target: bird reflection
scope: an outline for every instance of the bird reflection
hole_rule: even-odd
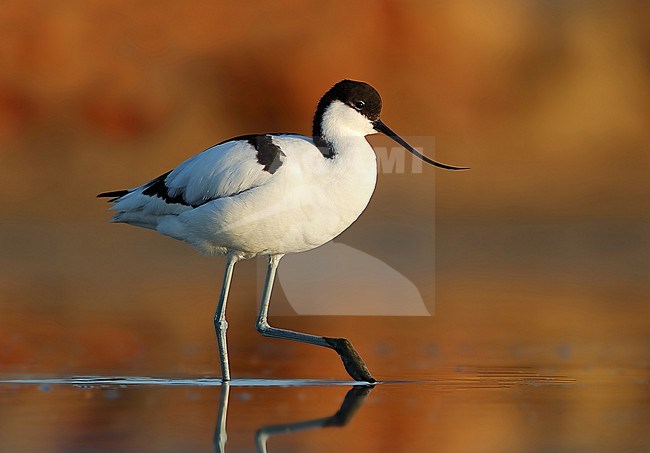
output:
[[[266,443],[271,436],[282,434],[289,434],[314,429],[333,427],[342,427],[347,425],[364,402],[375,385],[355,385],[348,391],[339,409],[331,416],[298,422],[284,424],[266,425],[257,430],[255,434],[255,445],[258,453],[267,453]],[[227,439],[226,422],[230,389],[230,382],[224,382],[221,387],[221,392],[219,410],[214,436],[214,446],[217,453],[224,453]]]

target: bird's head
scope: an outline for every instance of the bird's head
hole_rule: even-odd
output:
[[[319,101],[314,118],[313,127],[313,135],[315,140],[331,144],[335,137],[343,135],[354,136],[364,136],[376,133],[383,133],[391,138],[410,152],[425,162],[438,167],[450,170],[462,170],[468,168],[451,166],[437,162],[425,156],[416,150],[380,120],[382,105],[381,96],[373,87],[364,82],[348,80],[342,80],[329,89]]]

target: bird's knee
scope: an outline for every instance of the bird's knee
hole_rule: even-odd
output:
[[[265,335],[269,330],[271,328],[267,321],[258,321],[256,324],[256,328],[259,333],[263,335]]]
[[[226,320],[222,320],[220,321],[215,321],[215,328],[217,331],[218,332],[226,332],[228,328],[228,323]]]

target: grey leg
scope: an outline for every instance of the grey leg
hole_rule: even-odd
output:
[[[230,376],[226,338],[226,334],[228,326],[226,319],[226,305],[231,282],[235,264],[241,259],[235,254],[228,254],[223,283],[217,308],[214,319],[214,324],[218,342],[219,351],[222,375],[222,380],[225,382],[230,380]]]
[[[272,289],[280,259],[285,255],[270,255],[267,274],[259,313],[257,321],[257,329],[263,336],[302,342],[328,348],[335,350],[340,356],[344,366],[349,375],[354,379],[358,381],[375,382],[363,360],[348,340],[343,338],[329,338],[272,327],[268,324],[268,313]]]

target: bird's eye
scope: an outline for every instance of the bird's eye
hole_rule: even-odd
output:
[[[361,100],[357,101],[354,104],[355,109],[360,110],[365,106],[365,102]]]

